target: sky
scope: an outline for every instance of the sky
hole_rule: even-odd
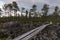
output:
[[[16,1],[18,4],[19,8],[24,7],[27,9],[30,9],[34,3],[35,5],[36,3],[38,11],[40,11],[42,8],[44,4],[49,4],[50,9],[49,10],[50,14],[52,9],[52,12],[55,6],[59,6],[60,8],[60,0],[0,0],[0,9],[4,3],[11,3],[12,1]]]

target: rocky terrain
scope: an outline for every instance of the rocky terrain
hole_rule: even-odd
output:
[[[60,24],[58,25],[50,25],[48,26],[43,30],[37,34],[37,35],[30,39],[31,40],[60,40]]]
[[[5,37],[13,39],[14,38],[20,35],[22,35],[22,34],[27,32],[35,28],[40,26],[42,24],[40,23],[35,23],[29,22],[31,23],[26,23],[14,22],[5,22],[7,23],[3,23],[3,27],[4,28],[0,29],[0,38]]]
[[[13,22],[9,22],[3,23],[3,27],[4,28],[0,29],[0,38],[1,38],[5,37],[9,39],[9,38],[12,39],[27,32],[38,27],[42,25],[41,23],[34,23],[30,22],[26,23],[16,22],[17,21]],[[46,28],[41,31],[36,35],[32,38],[28,39],[31,40],[60,40],[60,24],[54,24],[56,25],[53,24],[46,27]]]

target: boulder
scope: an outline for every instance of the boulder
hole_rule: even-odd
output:
[[[3,28],[8,28],[13,27],[11,28],[16,27],[20,26],[20,23],[19,22],[7,22],[3,24]]]

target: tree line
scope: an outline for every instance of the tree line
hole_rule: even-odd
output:
[[[8,13],[11,17],[11,13],[12,9],[14,12],[14,16],[17,16],[17,11],[20,11],[20,10],[17,3],[14,1],[13,2],[8,4],[4,4],[3,9],[5,12],[6,15],[6,10],[10,11]],[[36,13],[37,9],[37,5],[33,4],[35,5],[32,5],[32,8],[28,11],[27,9],[26,12],[26,18],[29,12],[29,17],[31,17],[33,11],[35,17],[37,17],[37,11]],[[47,14],[49,10],[49,5],[48,4],[44,4],[42,9],[41,9],[43,16],[47,16]],[[54,10],[53,15],[58,15],[60,11],[58,6],[56,6]],[[24,16],[22,14],[25,9],[26,8],[22,7],[21,10],[21,16]],[[0,11],[2,11],[1,8]],[[0,14],[1,16],[1,12]]]

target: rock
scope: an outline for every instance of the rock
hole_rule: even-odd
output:
[[[59,29],[55,32],[57,32],[57,35],[60,39],[60,29]]]
[[[20,26],[20,23],[16,22],[7,22],[3,24],[4,29],[5,28],[16,27]]]
[[[0,37],[3,37],[5,34],[6,30],[4,29],[0,29]]]

